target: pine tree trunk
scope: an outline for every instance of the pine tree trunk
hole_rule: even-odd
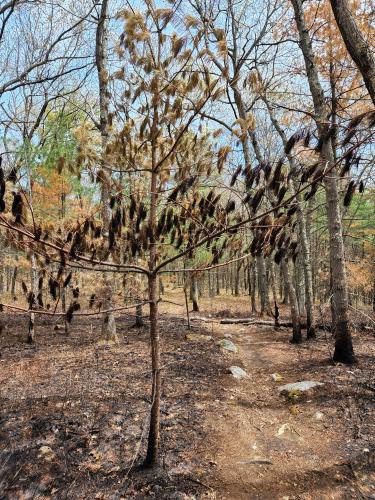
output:
[[[149,328],[151,348],[152,370],[152,397],[147,452],[144,464],[145,467],[152,468],[157,467],[159,463],[160,437],[160,415],[161,393],[161,367],[160,363],[161,359],[159,326],[158,313],[158,303],[157,286],[158,276],[155,271],[157,264],[157,241],[155,233],[157,224],[158,180],[157,163],[157,145],[156,141],[158,124],[157,125],[158,116],[156,104],[155,103],[153,116],[151,148],[151,161],[150,202],[150,209],[148,222],[150,230],[150,238],[148,285],[150,324]]]
[[[151,350],[152,366],[152,394],[151,398],[152,402],[151,407],[147,454],[144,463],[144,467],[156,467],[159,462],[160,434],[160,412],[161,390],[160,354],[160,339],[158,317],[157,282],[155,275],[150,275],[148,281],[149,293],[150,329]]]
[[[102,147],[101,191],[103,230],[103,236],[108,237],[110,223],[112,216],[112,212],[110,206],[110,174],[106,162],[106,149],[108,141],[109,107],[108,68],[108,0],[103,0],[99,17],[96,34],[96,63],[99,85],[100,130]],[[113,307],[113,294],[111,281],[108,277],[107,273],[104,273],[103,286],[103,309],[109,311],[103,314],[102,327],[102,340],[113,342],[118,342],[114,313],[109,310]]]

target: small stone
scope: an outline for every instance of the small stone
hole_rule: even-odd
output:
[[[320,382],[312,381],[302,381],[295,383],[291,383],[281,386],[278,388],[279,392],[284,392],[299,391],[303,392],[318,386],[323,386],[324,384]]]
[[[277,437],[284,440],[296,441],[300,440],[300,436],[299,435],[295,430],[289,423],[285,423],[280,427],[275,435]]]
[[[231,339],[232,338],[232,334],[228,333],[225,333],[224,336],[224,338],[228,338]]]
[[[55,453],[53,451],[51,447],[47,446],[41,446],[39,450],[38,457],[38,458],[42,458],[47,461],[49,462],[53,461],[55,457]]]
[[[237,366],[231,366],[229,369],[229,371],[235,379],[244,379],[249,378],[248,375],[245,370]]]
[[[318,420],[322,420],[324,418],[324,414],[322,412],[318,411],[314,414],[314,418]]]
[[[275,373],[271,374],[271,377],[273,381],[277,382],[281,381],[283,377],[278,373]]]
[[[225,339],[223,339],[217,342],[218,347],[219,346],[223,349],[232,352],[236,353],[238,352],[238,348],[231,340]]]

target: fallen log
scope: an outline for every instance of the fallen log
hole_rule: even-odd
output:
[[[233,324],[254,325],[269,326],[276,327],[275,322],[271,320],[263,320],[252,318],[227,318],[220,320],[220,324]],[[293,327],[293,323],[289,321],[279,321],[277,327],[282,327],[291,328]],[[331,331],[331,326],[328,324],[317,324],[314,326],[318,329],[324,330]],[[301,328],[305,328],[307,327],[306,323],[301,322]]]
[[[269,326],[274,326],[275,322],[271,320],[262,320],[254,318],[225,318],[221,320],[220,321],[221,324],[255,324]],[[279,322],[279,326],[288,326],[292,324],[288,322]]]

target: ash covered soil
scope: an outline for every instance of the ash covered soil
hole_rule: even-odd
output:
[[[192,316],[192,331],[188,331],[183,308],[162,302],[160,322],[162,343],[163,389],[161,422],[162,444],[160,471],[144,472],[138,468],[145,454],[150,403],[151,381],[147,319],[143,328],[133,328],[134,318],[120,315],[117,319],[119,343],[115,345],[100,343],[100,319],[76,317],[68,337],[56,320],[37,318],[36,345],[26,345],[28,315],[5,314],[7,326],[0,336],[0,499],[62,498],[87,499],[153,498],[188,499],[196,498],[243,499],[375,498],[375,378],[374,369],[375,341],[372,329],[355,333],[354,340],[359,363],[351,367],[330,364],[329,357],[332,341],[330,333],[319,332],[318,340],[297,346],[289,344],[290,330],[259,325],[220,325],[220,311],[227,310],[244,317],[249,307],[247,297],[223,297],[203,300],[200,313]],[[325,384],[305,393],[279,395],[278,386],[302,380],[315,380]],[[247,372],[248,378],[236,381],[228,372],[229,366],[239,366]],[[224,350],[215,343],[222,338],[230,339],[239,349],[236,353]],[[187,340],[188,332],[206,335],[207,340]],[[174,291],[168,297],[183,304],[183,295]],[[272,380],[273,372],[281,376],[281,381]]]

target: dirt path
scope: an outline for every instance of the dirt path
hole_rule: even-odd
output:
[[[272,328],[220,325],[216,323],[214,329],[215,339],[230,335],[240,351],[236,354],[224,354],[228,366],[235,365],[244,368],[250,377],[246,380],[236,380],[230,375],[226,377],[220,400],[216,400],[216,409],[207,418],[208,431],[211,438],[213,472],[209,482],[220,499],[297,499],[375,498],[375,477],[373,465],[374,452],[369,449],[368,438],[356,432],[358,393],[354,394],[351,382],[357,378],[359,369],[327,365],[327,347],[324,340],[300,346],[293,346],[288,343],[289,332],[283,329],[276,334]],[[302,380],[315,380],[326,384],[301,395],[293,401],[278,394],[277,386]],[[272,372],[282,375],[282,381],[276,383],[271,376]],[[282,427],[286,431],[278,436]]]

